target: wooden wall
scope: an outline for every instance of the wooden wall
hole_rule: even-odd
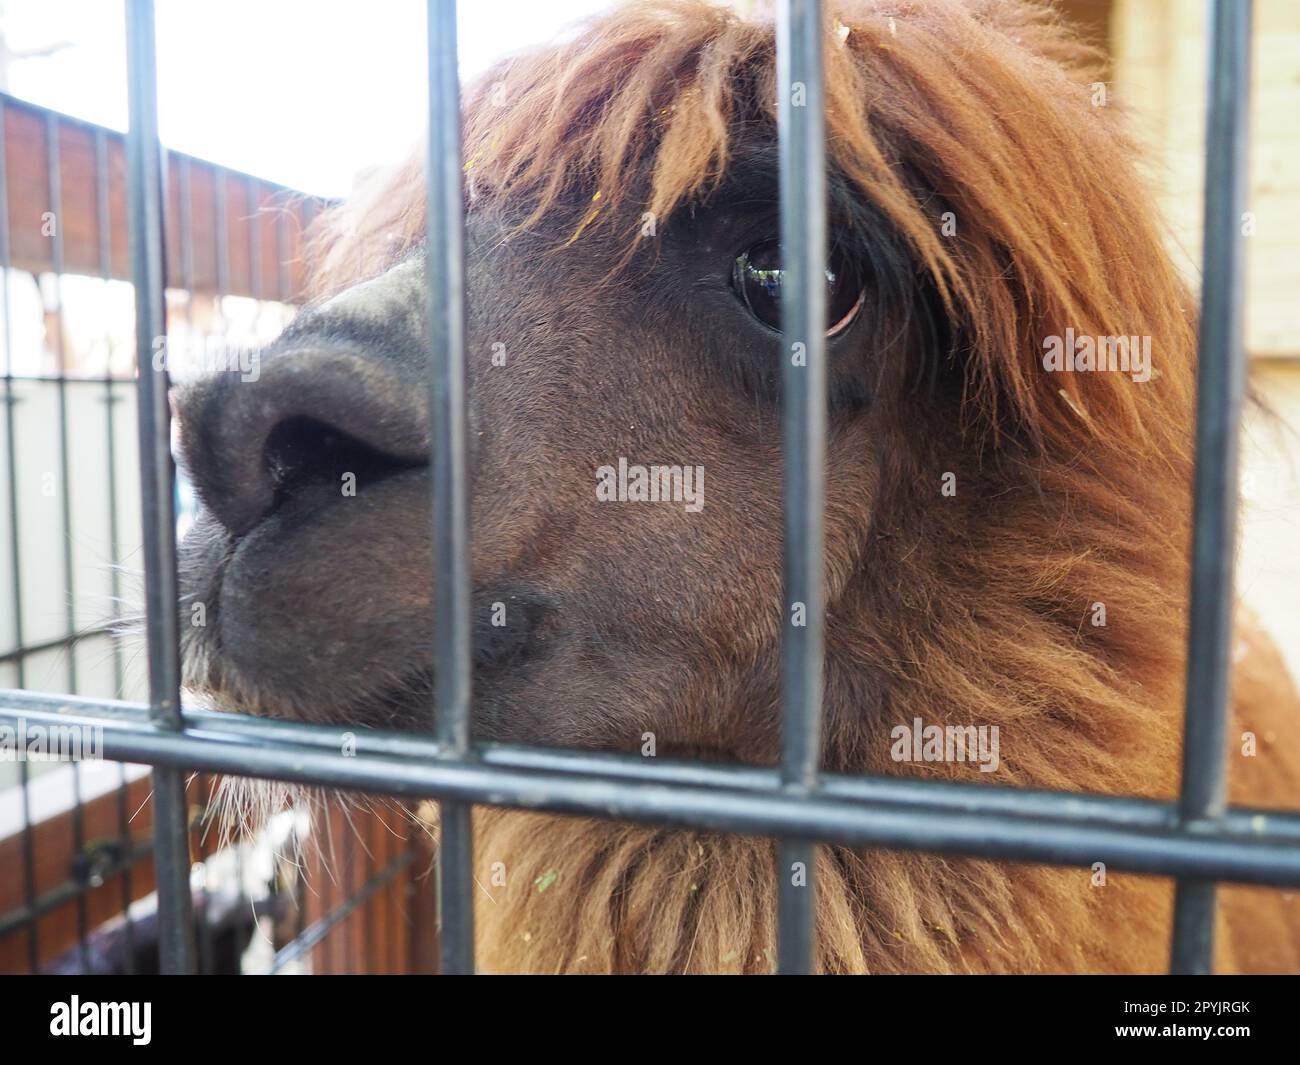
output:
[[[302,302],[306,281],[302,234],[323,203],[274,184],[186,156],[168,154],[166,223],[168,286],[198,292],[218,292],[290,303]],[[46,222],[52,212],[63,240],[64,272],[101,275],[98,153],[103,152],[108,208],[108,275],[130,281],[124,137],[66,117],[54,123],[61,204],[51,204],[49,112],[0,95],[6,167],[11,265],[35,272],[53,269],[54,244]]]

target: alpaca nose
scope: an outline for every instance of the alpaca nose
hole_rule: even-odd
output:
[[[388,474],[428,463],[431,440],[427,389],[414,384],[384,360],[320,343],[303,345],[301,337],[287,351],[274,346],[253,363],[255,372],[217,374],[181,389],[176,398],[184,462],[206,507],[234,536],[244,535],[275,510],[284,500],[313,485],[332,483],[346,491],[350,474],[353,490]]]

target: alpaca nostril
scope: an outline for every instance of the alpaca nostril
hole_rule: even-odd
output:
[[[378,360],[343,351],[304,350],[297,348],[266,353],[258,380],[244,380],[235,375],[219,375],[186,387],[178,393],[182,454],[203,503],[235,537],[245,534],[292,495],[327,481],[347,489],[346,475],[352,475],[352,488],[428,462],[430,439],[427,393]]]
[[[309,416],[293,416],[277,424],[267,436],[263,456],[275,493],[272,510],[285,499],[312,485],[333,485],[347,494],[354,494],[361,485],[371,485],[388,476],[426,463],[388,454],[328,424]]]

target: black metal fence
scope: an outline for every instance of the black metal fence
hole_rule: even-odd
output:
[[[1251,4],[1214,0],[1210,25],[1211,53],[1190,640],[1183,795],[1180,802],[1004,789],[928,781],[819,774],[822,657],[822,519],[826,381],[820,331],[826,208],[823,165],[822,14],[818,0],[786,0],[779,6],[779,81],[806,85],[808,107],[783,106],[779,115],[782,235],[790,278],[786,339],[806,345],[806,368],[786,367],[786,600],[806,604],[808,624],[785,632],[784,755],[779,769],[657,763],[619,755],[470,743],[469,592],[465,419],[464,262],[455,4],[430,0],[429,297],[433,314],[433,439],[436,618],[436,739],[378,731],[359,733],[354,756],[341,755],[338,729],[181,709],[178,694],[176,578],[166,375],[149,369],[150,338],[162,334],[163,239],[151,0],[128,0],[131,94],[132,258],[137,289],[141,444],[148,583],[150,703],[142,705],[1,692],[0,719],[102,727],[105,757],[156,765],[156,838],[165,971],[184,973],[195,967],[181,771],[198,769],[442,801],[443,834],[438,868],[444,972],[473,971],[471,804],[484,803],[777,837],[781,971],[806,972],[814,968],[815,853],[819,843],[909,849],[1001,859],[1087,866],[1102,857],[1114,869],[1179,877],[1172,968],[1183,973],[1210,969],[1216,881],[1300,886],[1300,814],[1226,808],[1224,783],[1237,437],[1245,373],[1242,337],[1242,257],[1238,225],[1244,193]],[[810,879],[797,888],[787,866],[802,861]]]

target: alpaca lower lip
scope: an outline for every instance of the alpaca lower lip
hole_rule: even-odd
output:
[[[309,699],[295,692],[280,692],[259,682],[259,678],[244,675],[230,660],[217,652],[206,659],[207,672],[202,679],[187,677],[181,704],[188,709],[204,709],[286,721],[352,728],[382,728],[406,731],[432,731],[435,719],[433,707],[433,675],[431,670],[412,669],[403,681],[344,702],[331,702],[317,697]]]
[[[202,513],[181,552],[182,604],[186,684],[227,709],[324,724],[412,728],[427,718],[429,640],[421,636],[431,625],[432,578],[427,523],[427,474],[413,469],[375,480],[355,496],[341,496],[328,486],[305,486],[238,539]],[[412,519],[395,526],[387,517],[394,512],[409,512]]]

